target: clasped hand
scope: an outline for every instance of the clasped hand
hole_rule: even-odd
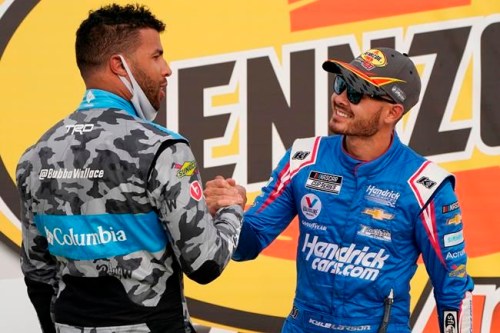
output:
[[[206,182],[204,193],[205,199],[211,215],[214,216],[217,211],[222,207],[233,205],[240,205],[244,210],[247,199],[245,188],[239,185],[237,185],[235,180],[231,178],[226,179],[220,175],[211,180]]]

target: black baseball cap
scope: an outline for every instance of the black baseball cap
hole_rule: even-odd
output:
[[[349,63],[344,62],[336,59],[329,59],[322,64],[323,69],[332,73],[341,74],[344,78],[348,85],[352,86],[356,91],[370,95],[388,95],[396,102],[403,105],[404,109],[404,113],[408,112],[419,100],[421,88],[421,81],[417,70],[414,64],[407,54],[403,54],[391,48],[380,47],[371,49],[363,53]]]

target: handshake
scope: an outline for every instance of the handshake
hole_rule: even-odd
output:
[[[211,180],[206,182],[204,194],[209,211],[213,217],[220,208],[232,205],[238,205],[245,209],[245,205],[247,201],[246,190],[243,186],[237,185],[235,180],[231,178],[226,179],[220,175]]]

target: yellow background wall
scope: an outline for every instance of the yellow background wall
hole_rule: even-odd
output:
[[[433,94],[424,88],[439,78],[439,70],[433,67],[439,57],[461,58],[450,94],[439,97],[446,101],[438,131],[471,130],[464,149],[428,156],[458,176],[457,192],[462,203],[464,228],[469,256],[468,270],[477,283],[474,300],[475,330],[481,332],[500,331],[500,246],[495,238],[500,234],[500,214],[495,209],[500,202],[497,189],[500,183],[500,112],[484,102],[483,92],[493,92],[498,82],[484,81],[487,57],[500,59],[500,48],[487,39],[500,24],[500,2],[488,0],[411,1],[359,1],[267,0],[237,1],[226,0],[160,1],[143,1],[168,27],[162,38],[166,58],[174,72],[169,82],[166,112],[159,121],[182,134],[182,116],[179,112],[179,71],[202,65],[235,62],[231,82],[217,90],[206,91],[205,102],[207,116],[225,113],[229,118],[226,131],[211,141],[194,137],[189,140],[205,140],[204,157],[205,167],[235,163],[234,177],[249,189],[250,204],[264,182],[249,182],[247,148],[253,144],[248,138],[246,92],[248,60],[260,57],[268,58],[286,96],[290,99],[290,59],[293,52],[315,50],[317,95],[310,111],[316,135],[327,135],[323,120],[328,117],[327,90],[321,88],[328,80],[319,65],[328,57],[329,48],[338,45],[349,45],[355,55],[369,48],[374,40],[390,38],[399,50],[407,53],[415,43],[414,36],[462,28],[468,31],[465,47],[449,54],[427,54],[414,57],[424,82],[423,99]],[[75,31],[90,9],[95,9],[106,2],[89,0],[81,1],[47,0],[42,1],[0,0],[0,158],[0,232],[4,255],[16,256],[15,249],[20,243],[19,223],[13,203],[16,194],[11,190],[16,164],[22,152],[48,128],[78,105],[84,90],[74,57]],[[289,312],[295,285],[294,247],[297,231],[293,225],[256,261],[241,263],[232,262],[221,278],[205,287],[186,280],[186,291],[195,321],[203,325],[243,331],[275,331]],[[436,330],[431,291],[425,270],[421,264],[412,283],[412,324],[416,333]],[[423,117],[425,111],[418,104],[397,130],[404,142],[408,142],[415,137],[419,117]],[[276,139],[272,144],[272,161],[276,162],[287,146]],[[192,123],[195,130],[203,131],[204,123]],[[485,115],[491,117],[489,132],[484,122]],[[269,173],[271,167],[261,166]]]

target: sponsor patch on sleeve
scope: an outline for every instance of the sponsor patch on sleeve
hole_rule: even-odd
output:
[[[458,316],[457,311],[444,311],[443,318],[443,325],[444,327],[443,332],[448,333],[458,333],[458,324],[457,320]]]
[[[199,182],[197,181],[195,181],[191,183],[190,188],[190,195],[194,200],[198,201],[202,199],[203,193],[202,188]]]
[[[177,162],[174,166],[175,169],[178,169],[177,175],[175,175],[179,178],[190,176],[197,173],[198,172],[196,162],[194,161],[187,161],[182,164],[177,164]]]
[[[458,201],[454,201],[456,202],[446,205],[442,206],[442,212],[443,214],[451,212],[455,210],[459,209],[459,205]]]
[[[461,224],[462,220],[461,214],[456,214],[456,215],[446,221],[446,225],[457,225]]]
[[[463,278],[466,276],[466,266],[463,264],[459,265],[454,265],[452,266],[452,270],[449,274],[450,277],[454,277]]]
[[[460,231],[444,235],[444,245],[445,247],[449,247],[454,246],[460,244],[464,241],[463,236],[463,232],[461,229]]]

